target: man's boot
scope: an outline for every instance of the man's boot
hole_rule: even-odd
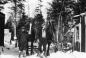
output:
[[[22,54],[22,51],[19,51],[19,58],[21,58]]]
[[[26,57],[26,50],[23,50],[23,57]]]

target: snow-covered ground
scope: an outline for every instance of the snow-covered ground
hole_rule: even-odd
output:
[[[71,53],[67,52],[66,53],[59,51],[55,53],[53,53],[49,56],[47,57],[50,58],[58,58],[56,57],[63,58],[85,58],[86,57],[86,53],[80,52],[75,51]]]
[[[86,58],[86,53],[82,52],[78,52],[76,51],[72,52],[68,52],[64,53],[64,52],[59,51],[55,53],[51,53],[49,57],[48,55],[47,58]],[[4,53],[1,53],[0,58],[18,58],[18,51],[16,49],[8,50],[5,49]],[[41,58],[36,55],[38,54],[34,54],[34,55],[24,57],[27,58]],[[14,50],[16,51],[13,51]],[[8,52],[7,53],[7,51],[8,51]],[[6,53],[5,54],[5,52],[6,52]]]
[[[15,45],[12,44],[11,46],[9,42],[10,40],[11,35],[10,37],[11,33],[10,35],[9,30],[5,30],[5,38],[4,36],[5,42],[4,40],[5,47],[3,47],[5,48],[1,47],[0,48],[0,53],[1,51],[0,58],[18,58],[18,50],[19,52],[18,48],[15,48]],[[51,52],[53,53],[49,52],[51,53],[50,56],[46,57],[49,58],[86,58],[86,51],[85,53],[83,52],[79,52],[75,51],[70,53],[69,51],[65,53],[60,51],[56,52],[57,53]],[[37,54],[29,56],[25,57],[27,58],[41,58],[37,56]],[[2,52],[2,48],[3,48],[4,51],[5,52]],[[11,48],[9,49],[6,48]]]
[[[16,49],[14,44],[11,44],[10,46],[10,42],[11,34],[10,34],[8,29],[6,29],[5,32],[4,42],[5,46],[4,49],[2,46],[1,48],[0,46],[0,51],[1,53],[0,58],[8,58],[6,57],[11,58],[18,58],[18,51],[19,51],[17,47]],[[75,51],[70,53],[71,52],[66,52],[66,53],[59,51],[55,53],[51,51],[49,52],[52,54],[49,54],[51,55],[46,58],[86,58],[86,51],[85,53],[83,52],[79,52]],[[29,56],[25,57],[27,58],[41,58],[37,56],[37,54]],[[2,47],[3,48],[4,51],[5,52],[2,52]],[[11,49],[6,49],[9,48]],[[51,53],[51,52],[52,52],[53,53]]]

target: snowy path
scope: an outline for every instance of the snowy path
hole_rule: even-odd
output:
[[[64,52],[59,51],[55,53],[51,53],[50,56],[46,57],[49,58],[86,58],[86,53],[82,52],[79,52],[75,51],[71,53],[69,52],[64,53]],[[4,54],[3,52],[0,56],[0,58],[18,58],[18,51],[16,49],[12,50],[9,50],[5,49]],[[36,54],[34,55],[33,55],[25,57],[26,58],[41,58],[37,56],[37,54]],[[0,50],[1,50],[1,49],[0,48]],[[15,50],[16,50],[16,51],[15,52]],[[5,51],[6,51],[6,52],[5,53]]]
[[[14,48],[14,45],[10,45],[9,42],[10,38],[10,34],[11,33],[7,32],[5,34],[5,47],[3,48],[4,52],[2,52],[2,47],[0,47],[0,53],[1,51],[0,58],[18,58],[18,50],[19,52],[18,48]],[[79,52],[75,51],[71,53],[69,52],[64,53],[64,52],[59,51],[55,53],[51,53],[50,56],[46,57],[49,58],[86,58],[86,51],[85,53],[83,52]],[[37,57],[36,53],[35,55],[28,56],[25,58],[39,58],[41,57]],[[10,49],[6,49],[8,48],[12,48]],[[6,46],[7,48],[5,48]],[[7,29],[7,31],[8,31],[8,30]],[[52,51],[51,50],[51,52],[52,52]]]

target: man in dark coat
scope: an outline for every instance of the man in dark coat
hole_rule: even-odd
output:
[[[18,39],[18,44],[20,52],[19,53],[19,58],[23,53],[23,56],[26,56],[27,45],[28,43],[27,38],[28,34],[25,30],[25,27],[22,27],[18,32],[18,37],[17,35]]]

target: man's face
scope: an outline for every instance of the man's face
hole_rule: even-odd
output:
[[[22,29],[23,32],[25,29]]]

